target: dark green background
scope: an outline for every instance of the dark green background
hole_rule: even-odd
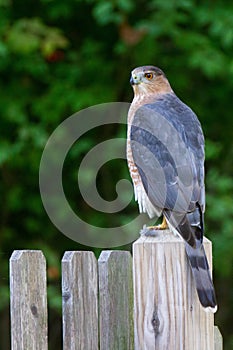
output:
[[[0,332],[0,349],[9,349],[9,313],[8,260],[14,249],[42,249],[48,262],[50,321],[50,349],[61,349],[60,318],[61,307],[60,290],[60,260],[65,250],[89,249],[64,237],[50,222],[42,206],[38,184],[38,173],[40,158],[47,139],[53,130],[71,114],[91,105],[114,101],[131,102],[133,94],[129,82],[130,71],[137,66],[148,64],[156,65],[163,69],[177,95],[197,113],[202,124],[206,139],[206,184],[207,196],[206,221],[206,235],[213,241],[214,277],[219,305],[216,321],[224,337],[225,350],[233,349],[233,336],[232,332],[233,316],[232,268],[233,264],[233,185],[232,177],[233,137],[232,103],[233,85],[233,5],[228,1],[202,1],[186,0],[180,1],[86,0],[82,1],[74,0],[0,0],[0,104],[1,108],[0,169],[0,194],[1,198],[0,235],[1,250],[0,255]],[[70,152],[65,164],[64,186],[70,202],[80,215],[99,225],[111,226],[113,220],[116,225],[123,223],[137,211],[137,206],[133,201],[124,213],[113,217],[92,211],[82,201],[78,192],[74,167],[91,147],[101,141],[116,136],[126,137],[126,129],[122,126],[114,126],[88,133]],[[98,176],[98,187],[104,198],[111,200],[116,196],[114,185],[119,178],[129,178],[126,163],[109,163]],[[100,253],[100,249],[95,249],[96,256]]]

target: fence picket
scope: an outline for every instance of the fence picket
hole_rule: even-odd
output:
[[[223,341],[222,336],[218,327],[216,326],[214,326],[214,350],[223,350]]]
[[[123,251],[103,251],[98,261],[99,273],[99,289],[100,333],[100,350],[108,350],[125,349],[129,350],[133,349],[133,298],[132,275],[132,258],[129,252]]]
[[[62,260],[62,294],[63,316],[63,350],[85,350],[89,349],[94,350],[98,350],[98,301],[97,262],[93,253],[85,251],[73,251],[69,252],[66,252]]]
[[[10,294],[11,298],[10,302],[11,322],[11,350],[48,350],[47,329],[47,300],[46,277],[46,262],[44,256],[41,251],[14,251],[10,259]]]

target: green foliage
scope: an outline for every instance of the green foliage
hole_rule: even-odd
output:
[[[233,191],[233,182],[230,176],[221,174],[219,169],[215,168],[208,171],[206,180],[207,188],[207,202],[206,219],[207,227],[206,231],[210,234],[214,247],[214,256],[216,260],[216,264],[215,269],[217,274],[230,278],[232,274],[233,258],[232,250],[233,251],[232,227],[233,223],[233,199],[232,195]]]
[[[15,53],[24,54],[29,54],[39,50],[42,54],[42,55],[46,57],[53,53],[56,49],[65,49],[68,45],[68,40],[62,35],[61,31],[56,28],[51,27],[47,26],[38,18],[23,18],[18,20],[8,29],[7,34],[7,38],[6,42],[11,52]]]
[[[0,81],[1,127],[0,150],[0,192],[2,203],[0,222],[2,253],[0,259],[2,270],[0,294],[3,308],[8,299],[7,282],[7,260],[14,249],[31,248],[43,249],[48,261],[49,285],[49,305],[59,311],[61,307],[59,294],[60,260],[64,250],[75,249],[87,249],[63,237],[50,222],[43,208],[39,194],[38,175],[41,154],[49,136],[56,127],[72,113],[95,104],[116,101],[132,101],[132,92],[128,82],[130,70],[139,65],[152,64],[159,66],[165,71],[176,93],[198,113],[206,136],[206,187],[207,191],[206,232],[213,242],[215,277],[220,308],[216,318],[225,338],[225,348],[230,350],[233,296],[231,292],[232,282],[233,248],[232,230],[233,222],[233,186],[232,173],[233,145],[231,100],[233,84],[233,5],[226,1],[209,3],[191,0],[175,1],[166,0],[162,1],[102,0],[69,0],[40,0],[36,2],[0,0]],[[92,213],[82,203],[79,193],[74,191],[76,187],[76,166],[86,152],[99,142],[112,137],[125,137],[126,130],[120,126],[88,134],[71,150],[67,160],[64,186],[75,209],[86,218],[91,217],[98,225],[111,226],[113,220],[114,224],[125,223],[137,209],[136,204],[132,202],[125,212],[113,217],[96,212]],[[114,186],[118,179],[129,177],[126,165],[111,163],[110,169],[103,169],[105,182],[100,174],[98,185],[104,197],[112,199],[116,195]]]

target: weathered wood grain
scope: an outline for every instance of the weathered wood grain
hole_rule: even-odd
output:
[[[47,329],[47,300],[46,277],[46,261],[41,251],[14,251],[10,260],[10,301],[11,323],[11,350],[48,350]]]
[[[135,321],[134,325],[135,339],[135,350],[165,350],[169,349],[176,350],[198,350],[202,349],[209,350],[214,350],[214,317],[212,313],[205,312],[198,299],[190,267],[186,258],[184,243],[182,239],[173,235],[169,230],[158,232],[157,237],[148,237],[142,236],[133,244],[133,264],[134,286],[134,312]],[[205,239],[205,249],[211,269],[211,242]]]
[[[99,273],[99,299],[100,321],[100,350],[133,350],[133,297],[132,274],[132,258],[129,252],[123,251],[103,251],[98,261]]]
[[[81,251],[65,252],[62,262],[62,295],[63,317],[63,350],[85,350],[89,349],[94,350],[98,350],[98,289],[97,266],[97,262],[93,252]]]

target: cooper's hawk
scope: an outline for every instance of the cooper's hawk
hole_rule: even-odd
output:
[[[163,215],[163,222],[155,229],[164,229],[168,226],[175,233],[183,237],[187,254],[193,274],[199,299],[202,305],[215,313],[217,309],[215,294],[203,245],[204,216],[205,204],[204,171],[204,138],[201,126],[194,112],[175,95],[165,75],[159,68],[152,66],[137,67],[132,72],[130,82],[133,86],[134,96],[128,115],[127,152],[128,164],[134,187],[135,198],[138,202],[140,212],[146,212],[151,218]]]

